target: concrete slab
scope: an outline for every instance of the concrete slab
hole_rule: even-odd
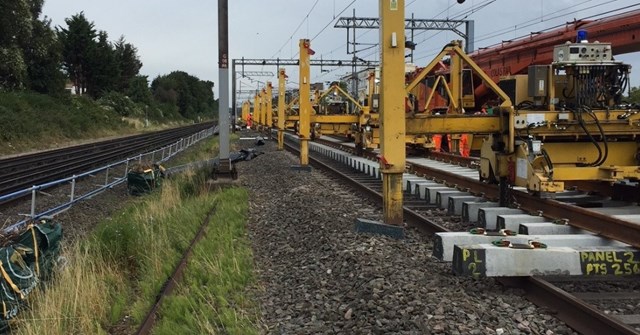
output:
[[[539,216],[534,216],[526,214],[509,214],[505,215],[497,215],[497,229],[506,229],[511,230],[516,232],[519,230],[520,224],[525,223],[545,222],[547,219],[543,217]]]
[[[452,190],[437,191],[436,194],[436,205],[440,208],[446,209],[448,208],[449,198],[451,196],[467,196],[471,195],[470,193],[457,190],[458,189],[450,189]]]
[[[478,212],[478,225],[488,230],[494,230],[498,229],[497,224],[497,215],[520,214],[524,214],[525,212],[521,210],[507,207],[493,207],[491,208],[480,208]]]
[[[559,247],[549,247],[545,249],[520,249],[505,247],[497,247],[491,244],[457,245],[454,248],[452,265],[454,273],[458,275],[478,277],[529,276],[535,275],[540,276],[550,275],[555,276],[602,276],[606,275],[627,276],[640,274],[640,250],[628,247],[595,247],[581,248]]]
[[[563,224],[556,224],[552,222],[540,222],[538,223],[524,223],[520,224],[518,231],[519,234],[532,235],[543,235],[566,234],[584,234],[588,232],[586,231],[569,225]]]
[[[616,241],[589,234],[548,235],[525,235],[507,236],[503,237],[473,234],[466,232],[447,232],[445,233],[436,233],[434,239],[433,256],[444,261],[452,261],[453,257],[454,247],[456,245],[490,244],[494,241],[503,240],[507,240],[515,244],[525,244],[531,240],[541,242],[545,244],[549,247],[569,247],[576,248],[589,246],[594,247],[606,246],[611,247],[629,247],[626,244]]]
[[[444,186],[441,184],[434,186],[429,186],[425,188],[425,199],[427,203],[432,204],[436,204],[437,192],[440,191],[455,190],[451,188]]]
[[[425,181],[427,180],[423,177],[420,177],[415,175],[409,174],[404,174],[403,177],[403,191],[408,192],[412,192],[412,184],[416,182]]]
[[[427,188],[430,187],[440,186],[444,186],[443,184],[432,181],[427,180],[423,182],[415,182],[413,186],[412,185],[414,194],[418,195],[421,199],[426,199]]]
[[[470,195],[453,195],[449,197],[447,207],[447,215],[451,216],[454,215],[461,216],[462,212],[463,202],[470,202],[481,201],[483,198]]]
[[[462,222],[469,222],[473,223],[478,222],[478,217],[479,209],[486,208],[499,207],[499,204],[497,202],[479,201],[474,201],[470,202],[464,202],[462,206]]]
[[[360,218],[355,219],[355,232],[360,233],[369,233],[373,234],[386,236],[391,237],[397,239],[404,239],[404,227],[399,226],[389,225],[381,222]]]

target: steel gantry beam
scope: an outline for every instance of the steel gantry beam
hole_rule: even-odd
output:
[[[435,19],[425,19],[405,18],[405,30],[409,30],[413,33],[414,30],[436,30],[443,31],[445,30],[452,31],[462,37],[465,41],[465,51],[468,53],[472,52],[474,47],[474,20],[457,20]],[[370,17],[340,17],[333,28],[362,29],[380,29],[380,18]],[[458,29],[464,25],[464,30]]]
[[[274,73],[270,71],[246,71],[242,70],[237,72],[239,74],[243,77],[270,77],[274,76]]]
[[[236,79],[236,75],[242,73],[242,71],[236,71],[236,66],[242,66],[246,77],[250,77],[244,69],[244,66],[276,66],[278,72],[280,66],[299,66],[299,59],[249,59],[241,58],[232,60],[232,101],[231,99],[232,105],[234,128],[235,130],[235,121],[237,118],[237,114]],[[356,65],[361,66],[367,66],[374,67],[380,63],[376,61],[368,61],[360,59],[350,60],[338,60],[316,59],[310,60],[309,66],[337,67],[348,66],[352,67]]]

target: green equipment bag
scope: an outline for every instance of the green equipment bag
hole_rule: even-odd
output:
[[[60,251],[60,241],[62,237],[62,226],[49,220],[43,220],[38,224],[31,225],[17,237],[14,244],[0,248],[0,330],[7,329],[8,321],[17,315],[19,308],[26,303],[28,295],[36,288],[40,281],[47,280],[51,277]]]
[[[164,176],[164,168],[158,164],[154,164],[151,166],[143,164],[135,164],[127,174],[127,186],[129,194],[137,196],[149,193],[154,189],[161,186],[162,177]]]

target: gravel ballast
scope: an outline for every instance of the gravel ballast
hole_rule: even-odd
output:
[[[257,289],[262,311],[262,322],[268,333],[281,334],[322,334],[331,333],[366,334],[575,334],[572,330],[546,310],[538,308],[521,296],[522,292],[505,288],[491,279],[476,279],[453,276],[450,263],[440,262],[431,257],[432,241],[411,227],[407,231],[407,239],[400,241],[384,237],[354,233],[353,228],[356,217],[381,221],[382,213],[380,208],[324,173],[315,169],[310,173],[291,170],[290,166],[298,163],[298,158],[289,153],[277,151],[274,141],[270,141],[259,149],[266,153],[252,161],[238,164],[240,184],[250,189],[249,234],[253,244],[258,282]]]

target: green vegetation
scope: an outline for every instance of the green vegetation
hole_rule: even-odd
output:
[[[640,87],[632,87],[630,90],[630,92],[628,97],[626,100],[629,102],[633,103],[640,104]]]
[[[246,334],[256,333],[256,307],[247,294],[247,286],[253,282],[251,249],[246,239],[245,228],[248,197],[246,191],[237,188],[213,193],[204,184],[206,170],[198,173],[189,173],[177,180],[167,180],[160,192],[139,200],[120,215],[102,223],[88,240],[69,247],[65,255],[69,261],[46,290],[38,293],[32,308],[19,315],[14,334],[89,334],[124,333],[133,333],[153,304],[163,285],[209,212],[213,212],[206,236],[197,244],[183,279],[173,297],[166,299],[161,310],[161,317],[156,329],[159,334],[179,333],[183,334],[226,333]]]
[[[208,119],[213,117],[217,109],[213,94],[213,82],[201,80],[184,72],[176,71],[153,80],[153,91],[150,86],[149,78],[139,74],[143,65],[138,54],[138,49],[122,36],[117,41],[110,42],[108,32],[100,30],[82,12],[65,19],[65,26],[51,27],[51,20],[45,18],[41,19],[44,0],[13,0],[0,2],[0,111],[0,119],[4,124],[0,126],[0,140],[11,142],[0,145],[0,154],[19,152],[26,149],[50,147],[50,143],[58,143],[78,138],[88,138],[132,132],[131,128],[116,120],[118,116],[140,124],[150,121],[159,124]],[[65,90],[65,82],[72,87],[69,91]],[[71,98],[70,90],[77,96],[84,96]],[[34,92],[48,95],[43,97]]]
[[[78,138],[86,138],[104,136],[108,136],[133,130],[114,112],[101,107],[90,99],[83,97],[75,97],[57,98],[39,93],[25,92],[0,92],[0,154],[21,152],[29,148],[46,146],[40,144],[45,143],[49,146]]]
[[[174,295],[165,300],[159,313],[160,321],[156,327],[154,334],[212,334],[216,333],[237,334],[258,334],[255,323],[257,311],[252,301],[246,297],[245,288],[253,282],[252,270],[253,266],[251,249],[245,235],[244,225],[246,218],[248,195],[244,189],[229,189],[216,197],[217,207],[208,229],[206,237],[198,244],[187,267],[185,274]]]

